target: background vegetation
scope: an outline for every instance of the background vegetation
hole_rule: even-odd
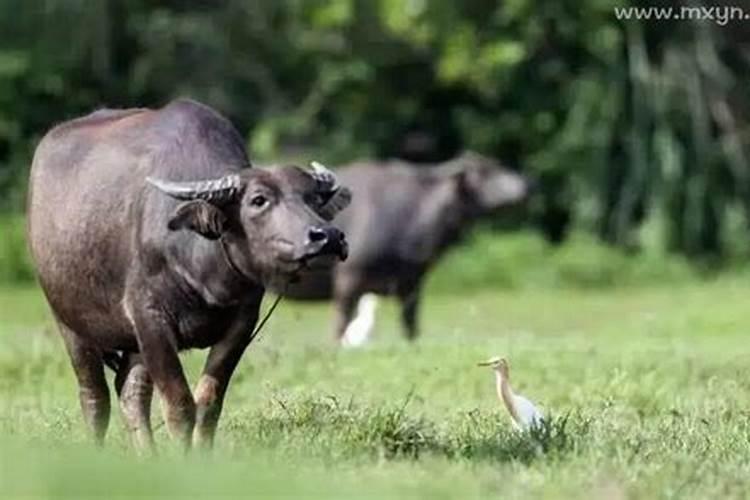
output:
[[[746,498],[750,485],[750,374],[747,260],[750,217],[749,117],[750,23],[616,21],[612,8],[647,4],[635,0],[0,0],[0,498],[281,496],[339,498]],[[541,191],[523,214],[483,225],[429,277],[422,310],[423,337],[413,346],[399,337],[398,311],[384,299],[371,345],[347,352],[332,346],[330,306],[284,302],[242,361],[230,388],[214,454],[184,456],[170,447],[156,402],[153,414],[160,455],[135,461],[114,403],[109,439],[104,450],[92,450],[84,433],[73,372],[41,292],[34,284],[25,248],[23,210],[28,165],[36,142],[53,124],[100,107],[158,106],[178,95],[199,99],[226,113],[246,137],[252,159],[315,158],[334,165],[359,157],[399,156],[424,163],[442,160],[467,147],[492,155],[541,180]],[[540,404],[553,423],[547,434],[527,436],[513,432],[495,397],[491,373],[473,365],[494,354],[509,357],[516,389]],[[189,352],[183,358],[191,382],[197,378],[205,353]],[[648,5],[681,6],[681,1],[650,0]],[[517,234],[499,236],[498,229],[521,226]]]
[[[540,179],[543,190],[530,206],[531,218],[549,241],[561,241],[572,227],[629,251],[646,248],[717,260],[746,256],[750,203],[748,95],[750,56],[750,23],[734,22],[724,26],[711,22],[623,22],[616,20],[612,7],[634,5],[682,6],[680,1],[598,0],[449,0],[434,2],[419,0],[225,0],[189,2],[178,0],[6,0],[0,3],[0,204],[6,212],[22,209],[29,158],[40,135],[55,123],[98,107],[158,106],[179,94],[205,101],[228,115],[246,136],[253,158],[314,157],[333,164],[364,156],[400,156],[421,162],[445,159],[464,147],[494,155]]]

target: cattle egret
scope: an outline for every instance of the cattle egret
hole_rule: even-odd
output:
[[[490,367],[494,370],[496,379],[496,389],[498,397],[502,401],[509,413],[515,427],[519,430],[527,430],[543,423],[544,417],[540,411],[533,403],[523,396],[515,394],[510,384],[508,363],[505,359],[498,357],[494,357],[486,361],[478,363],[478,366],[486,366]]]
[[[343,346],[350,347],[355,347],[360,346],[367,342],[374,326],[375,318],[375,314],[377,307],[377,297],[373,294],[366,294],[360,298],[357,308],[357,315],[349,324],[346,329],[341,342]]]

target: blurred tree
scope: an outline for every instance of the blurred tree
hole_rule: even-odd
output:
[[[533,208],[550,241],[562,241],[570,226],[592,231],[609,243],[636,249],[645,243],[696,256],[720,255],[727,249],[745,249],[750,218],[750,174],[747,159],[749,141],[747,78],[750,61],[750,25],[735,21],[725,26],[709,21],[618,21],[613,7],[684,5],[680,1],[575,0],[280,0],[5,0],[0,3],[0,199],[4,209],[21,208],[29,157],[39,136],[54,123],[101,106],[155,106],[183,94],[207,102],[229,116],[247,135],[252,154],[261,159],[310,155],[334,163],[362,156],[398,156],[433,163],[468,147],[497,156],[538,178],[542,190]]]

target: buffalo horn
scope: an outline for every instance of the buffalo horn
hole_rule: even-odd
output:
[[[242,183],[239,175],[231,174],[217,179],[198,181],[186,181],[180,182],[170,181],[148,177],[146,178],[147,182],[151,184],[163,192],[174,198],[181,200],[188,200],[201,199],[213,203],[220,204],[227,203],[233,200],[241,190]]]
[[[310,164],[313,170],[312,174],[311,174],[318,184],[319,188],[323,191],[333,192],[338,188],[338,184],[335,175],[326,167],[322,164],[316,161],[312,161]]]
[[[319,191],[323,198],[324,202],[322,206],[318,207],[317,211],[325,220],[333,220],[336,214],[348,206],[351,200],[351,193],[349,189],[339,185],[334,173],[317,161],[312,161],[310,164],[313,170],[311,174],[315,180]]]

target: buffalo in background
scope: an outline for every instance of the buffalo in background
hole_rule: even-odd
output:
[[[466,152],[452,160],[432,166],[418,166],[404,161],[360,162],[337,168],[337,177],[353,192],[352,204],[334,223],[346,233],[350,248],[350,257],[330,270],[310,273],[287,290],[288,297],[305,300],[334,299],[337,312],[335,331],[337,340],[342,341],[347,327],[352,321],[359,299],[367,293],[396,296],[401,304],[404,333],[411,341],[418,336],[417,316],[421,289],[425,276],[447,249],[456,244],[471,226],[485,216],[495,214],[498,210],[524,201],[530,193],[530,182],[523,176],[501,165],[498,161],[473,152]]]

